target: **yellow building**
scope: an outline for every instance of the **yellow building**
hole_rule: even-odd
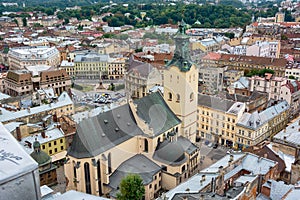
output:
[[[254,146],[268,138],[272,137],[286,126],[288,120],[289,106],[286,101],[282,101],[276,105],[272,106],[261,112],[245,113],[243,115],[237,123],[236,143],[236,147],[240,149],[250,146]]]
[[[189,37],[185,33],[185,25],[183,21],[179,27],[179,31],[174,37],[176,45],[174,56],[167,64],[163,74],[164,88],[164,98],[168,105],[171,109],[181,121],[181,130],[179,131],[180,135],[189,139],[194,142],[196,140],[197,124],[197,115],[198,73],[198,69],[191,61],[188,49],[189,49]]]
[[[66,152],[66,148],[65,141],[64,133],[57,127],[54,126],[49,128],[48,129],[37,134],[33,134],[33,135],[22,138],[21,142],[22,144],[26,144],[32,151],[32,145],[36,140],[40,142],[41,146],[41,150],[45,152],[50,156],[56,155],[62,152]]]
[[[61,63],[61,64],[59,68],[60,69],[64,69],[70,77],[74,77],[76,73],[75,69],[75,65],[74,62],[68,62],[67,60],[63,60]]]
[[[107,69],[108,71],[108,79],[120,79],[124,77],[126,69],[126,65],[127,59],[125,58],[117,58],[113,59],[109,60]]]
[[[225,146],[232,147],[234,146],[236,138],[236,124],[241,117],[245,109],[245,104],[240,102],[236,102],[215,97],[206,95],[198,94],[198,130],[200,135],[202,139],[214,142]]]
[[[99,196],[104,195],[115,198],[121,178],[130,173],[138,174],[142,177],[145,189],[145,200],[156,198],[158,191],[162,189],[169,190],[187,179],[198,172],[199,156],[199,149],[187,139],[179,136],[181,122],[165,103],[162,96],[158,93],[153,93],[145,97],[100,114],[97,116],[82,121],[78,124],[77,131],[72,144],[68,152],[67,161],[65,165],[65,171],[68,181],[67,190],[76,190],[92,194]],[[128,169],[126,174],[123,169]]]
[[[89,52],[88,53],[80,54],[76,54],[74,61],[75,67],[74,69],[76,78],[85,79],[100,79],[100,76],[107,76],[108,70],[108,62],[109,56],[104,54],[101,54]]]
[[[275,22],[277,23],[284,22],[285,16],[285,14],[281,12],[277,12],[275,15]]]
[[[225,44],[225,40],[221,37],[220,36],[216,37],[208,38],[196,41],[194,41],[190,44],[192,44],[192,50],[197,50],[199,49],[203,51],[204,52],[214,52],[220,50],[223,44]]]

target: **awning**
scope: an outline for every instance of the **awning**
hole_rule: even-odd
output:
[[[65,150],[63,151],[51,156],[52,160],[52,162],[56,162],[57,161],[65,158],[67,154],[67,151]]]

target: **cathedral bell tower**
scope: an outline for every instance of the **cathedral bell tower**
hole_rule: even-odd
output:
[[[198,70],[196,66],[191,62],[189,51],[189,37],[185,33],[186,29],[185,28],[186,25],[183,20],[179,25],[179,29],[174,38],[176,46],[174,56],[171,61],[166,64],[164,72],[164,99],[172,110],[182,122],[181,129],[178,134],[183,136],[189,139],[194,143],[196,138],[197,124],[197,108],[198,86]]]

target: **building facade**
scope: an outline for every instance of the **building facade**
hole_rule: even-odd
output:
[[[6,93],[12,96],[18,96],[28,94],[30,94],[39,89],[52,88],[55,92],[55,94],[59,96],[63,91],[68,91],[71,86],[71,80],[69,76],[65,70],[50,70],[42,71],[37,73],[27,70],[16,70],[12,71],[9,71],[4,79],[4,85]]]
[[[165,103],[163,97],[158,93],[153,93],[147,96],[128,103],[80,122],[77,127],[77,132],[68,153],[67,160],[65,167],[66,176],[68,181],[67,190],[76,190],[99,196],[105,195],[114,198],[119,189],[120,180],[129,173],[139,174],[143,180],[145,191],[144,199],[148,200],[156,198],[161,189],[169,190],[187,179],[198,172],[199,156],[199,149],[187,139],[179,136],[181,122]]]
[[[189,37],[185,33],[185,29],[184,24],[181,24],[178,32],[174,38],[175,39],[176,47],[174,55],[171,61],[168,62],[164,71],[163,77],[164,85],[164,98],[168,105],[175,114],[181,119],[182,123],[180,134],[185,137],[190,139],[191,141],[195,141],[196,137],[197,125],[197,121],[198,77],[198,69],[191,61],[188,49],[189,47]]]
[[[27,47],[11,48],[8,53],[9,65],[11,70],[25,69],[24,68],[25,66],[42,65],[47,65],[56,67],[59,66],[60,62],[60,56],[59,52],[56,47],[49,47],[46,46],[42,47]]]
[[[236,147],[240,149],[247,147],[256,145],[261,142],[270,137],[272,137],[285,127],[288,121],[289,115],[289,104],[285,101],[281,102],[268,108],[260,113],[256,112],[251,113],[244,113],[236,125]]]
[[[245,56],[229,54],[222,54],[211,52],[202,58],[202,66],[206,66],[207,65],[213,67],[220,67],[225,66],[229,67],[226,69],[241,70],[247,72],[247,73],[253,69],[261,70],[262,69],[269,69],[274,70],[275,74],[274,73],[275,76],[284,77],[285,73],[285,69],[288,62],[286,59],[282,58],[273,58],[263,57],[249,56]]]
[[[76,54],[74,61],[74,65],[75,65],[74,69],[76,78],[81,79],[100,79],[100,77],[107,77],[108,71],[108,64],[109,56],[104,54],[100,54],[91,52],[86,52],[88,53],[80,54]]]
[[[276,100],[280,100],[280,91],[282,86],[286,84],[287,80],[286,78],[281,77],[277,77],[271,74],[267,73],[266,73],[264,77],[254,76],[249,78],[249,87],[250,91],[254,91],[265,92],[269,94],[269,100],[271,99]]]
[[[210,141],[226,146],[230,147],[234,147],[236,139],[236,124],[241,117],[245,110],[245,104],[240,102],[236,102],[222,99],[217,97],[214,97],[206,95],[199,94],[198,99],[198,130],[200,135],[202,139]]]
[[[161,86],[162,84],[162,76],[159,70],[150,64],[139,61],[132,59],[129,62],[129,68],[125,75],[125,89],[128,96],[132,98],[140,98],[145,96],[151,92],[149,90],[155,86]]]

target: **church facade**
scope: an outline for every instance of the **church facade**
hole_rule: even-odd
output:
[[[155,199],[160,192],[172,189],[199,171],[200,152],[198,147],[193,143],[196,137],[197,121],[198,71],[196,67],[190,60],[188,50],[188,38],[185,34],[185,26],[182,21],[175,37],[176,47],[175,54],[172,60],[167,63],[164,75],[164,95],[158,92],[150,94],[134,101],[130,100],[128,103],[80,122],[77,126],[77,130],[72,144],[68,152],[65,167],[67,182],[67,190],[76,190],[95,195],[115,198],[119,190],[119,184],[122,178],[129,174],[139,174],[143,180],[145,191],[145,199]]]

